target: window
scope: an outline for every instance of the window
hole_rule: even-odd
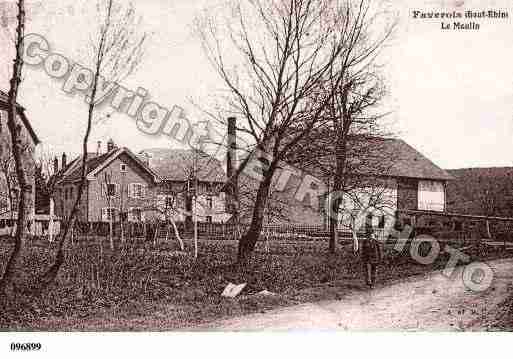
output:
[[[165,204],[166,208],[172,208],[173,206],[173,197],[171,196],[166,196],[165,199]]]
[[[215,184],[210,182],[207,182],[205,185],[206,192],[209,194],[212,194],[215,190]]]
[[[378,228],[382,228],[381,229],[385,227],[385,215],[381,215],[379,218]]]
[[[208,223],[212,223],[212,216],[207,216],[206,219],[207,224]]]
[[[134,222],[141,222],[143,219],[143,214],[141,208],[131,208],[129,211],[129,221]]]
[[[127,172],[127,168],[126,164],[120,164],[120,171],[123,172]]]
[[[64,198],[67,202],[67,200],[71,200],[73,195],[73,188],[71,187],[67,187],[65,188],[64,189]]]
[[[114,183],[107,183],[105,189],[106,189],[105,191],[106,195],[111,197],[116,195],[116,184]]]
[[[436,211],[440,212],[444,211],[445,203],[445,193],[444,182],[434,181],[421,180],[418,184],[418,209],[421,210]]]
[[[129,196],[132,198],[145,198],[145,185],[138,183],[131,183],[129,187]]]
[[[112,220],[115,221],[117,216],[117,209],[113,207],[105,207],[107,208],[102,208],[102,221],[108,221]]]
[[[207,202],[207,207],[210,209],[214,208],[213,207],[213,200],[211,196],[208,196],[206,200]]]

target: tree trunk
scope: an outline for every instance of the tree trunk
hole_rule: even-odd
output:
[[[18,20],[16,34],[16,57],[13,66],[13,70],[8,98],[8,114],[7,125],[10,133],[12,153],[14,160],[16,175],[20,191],[20,196],[18,208],[18,216],[15,234],[14,238],[15,244],[13,251],[7,263],[5,271],[0,281],[0,295],[4,294],[7,288],[12,282],[15,275],[16,269],[21,258],[22,250],[24,245],[27,226],[26,209],[28,194],[29,193],[28,186],[27,175],[23,167],[22,150],[22,142],[20,137],[22,125],[17,123],[18,108],[16,104],[19,86],[21,79],[21,74],[23,63],[23,38],[25,21],[24,0],[18,0]]]
[[[50,207],[49,214],[50,212],[49,221],[49,226],[48,230],[49,236],[49,242],[53,242],[54,226],[53,215],[54,217],[54,202],[53,198],[50,198]]]
[[[238,258],[237,258],[239,265],[244,266],[248,262],[258,240],[262,230],[264,214],[264,210],[267,204],[269,192],[273,175],[275,170],[275,165],[272,165],[265,175],[264,179],[260,184],[258,189],[253,212],[252,220],[248,230],[239,240],[238,253]]]
[[[330,236],[329,240],[328,253],[335,254],[337,249],[338,241],[338,234],[339,212],[339,208],[341,203],[341,199],[337,197],[333,200],[330,199],[330,220],[329,225]],[[336,191],[334,188],[334,193]]]
[[[111,251],[114,251],[114,247],[113,230],[113,221],[112,216],[113,218],[113,212],[111,209],[111,204],[109,199],[108,204],[108,206],[110,213],[108,213],[109,217],[109,239],[110,247]]]
[[[173,227],[175,235],[179,243],[181,251],[184,251],[185,247],[184,248],[184,244],[181,238],[177,227],[174,221],[174,220],[171,219],[170,221]]]
[[[197,211],[197,198],[195,194],[194,199],[193,210],[194,230],[194,236],[193,234],[194,240],[194,258],[197,258],[198,256],[198,230]]]
[[[341,192],[343,187],[343,179],[342,170],[345,165],[345,160],[343,164],[337,162],[337,168],[332,192],[329,193],[330,199],[329,213],[327,214],[330,216],[329,227],[330,235],[329,239],[328,254],[335,254],[337,249],[338,239],[338,229],[340,206],[342,202]]]

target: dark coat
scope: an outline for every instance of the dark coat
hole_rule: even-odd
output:
[[[372,232],[366,230],[365,238],[362,238],[360,247],[361,257],[362,261],[366,263],[372,263],[376,264],[382,261],[383,257],[383,251],[380,244],[377,240],[372,238]]]

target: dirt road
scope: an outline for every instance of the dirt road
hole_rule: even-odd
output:
[[[371,290],[354,292],[339,300],[305,304],[271,311],[263,314],[254,314],[207,324],[193,329],[200,330],[241,331],[246,330],[309,330],[313,329],[362,330],[454,331],[469,330],[486,330],[489,323],[494,317],[497,311],[497,305],[506,298],[508,286],[513,282],[513,259],[488,262],[494,272],[494,280],[490,289],[483,292],[473,292],[466,288],[462,279],[462,267],[456,269],[451,279],[445,277],[439,272],[434,272],[421,277],[414,277],[400,283],[375,288]]]

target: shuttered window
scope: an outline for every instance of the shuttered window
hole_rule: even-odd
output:
[[[131,222],[140,222],[144,220],[144,214],[141,208],[137,207],[133,207],[129,208],[128,216],[128,220]]]
[[[119,193],[119,184],[115,183],[102,183],[101,188],[102,188],[101,193],[101,194],[103,198],[108,197],[114,197],[118,195]]]
[[[144,184],[138,183],[130,183],[129,186],[129,197],[131,198],[142,199],[146,197],[146,187]]]
[[[102,221],[111,221],[109,220],[115,221],[117,220],[118,212],[117,208],[111,207],[105,207],[101,209],[101,213]]]

